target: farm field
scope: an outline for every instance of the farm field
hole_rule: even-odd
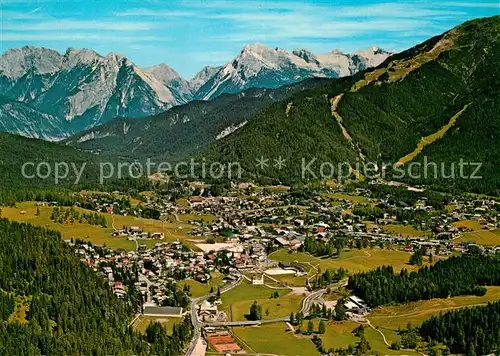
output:
[[[242,284],[226,293],[223,293],[221,298],[222,302],[220,309],[226,312],[230,316],[232,321],[236,321],[247,320],[245,316],[249,313],[251,305],[255,301],[262,306],[262,315],[263,319],[271,319],[289,316],[291,312],[296,312],[300,310],[302,300],[303,296],[292,293],[290,289],[273,289],[265,286],[252,284],[245,281]],[[277,291],[281,295],[277,298],[271,298],[272,293]]]
[[[105,213],[99,213],[106,218],[107,224],[106,228],[85,223],[74,222],[56,223],[50,218],[54,208],[46,206],[39,206],[40,215],[36,216],[37,208],[34,202],[16,203],[16,207],[2,207],[2,217],[15,221],[25,222],[55,230],[61,233],[63,239],[69,239],[73,238],[77,239],[88,240],[93,244],[106,246],[115,249],[121,248],[127,250],[132,250],[136,248],[136,241],[128,240],[124,237],[112,237],[113,226],[118,229],[124,226],[139,226],[146,232],[162,232],[166,235],[164,240],[153,240],[139,239],[138,243],[152,247],[157,243],[163,241],[173,241],[185,239],[187,237],[186,233],[190,230],[191,226],[187,224],[162,222],[157,220],[137,218],[132,216],[113,215]],[[80,213],[95,213],[92,211],[80,208],[74,208]]]
[[[454,241],[458,242],[472,241],[479,245],[492,246],[500,245],[500,229],[491,231],[489,230],[484,230],[469,232],[463,235]]]
[[[297,337],[291,332],[286,332],[286,323],[278,323],[251,327],[237,327],[233,328],[233,333],[242,341],[242,345],[251,348],[247,351],[254,353],[270,354],[288,356],[306,355],[309,356],[319,355],[313,343],[307,338]]]
[[[299,252],[291,254],[285,249],[279,250],[271,254],[270,258],[276,261],[289,262],[298,262],[304,264],[306,267],[311,265],[323,271],[327,269],[337,269],[341,267],[351,272],[364,272],[381,266],[391,264],[397,272],[403,268],[414,271],[417,267],[407,264],[411,254],[402,251],[379,249],[373,249],[363,249],[359,250],[355,249],[348,251],[343,251],[339,258],[333,258],[323,259],[312,256],[306,253]]]
[[[212,278],[206,283],[201,283],[197,281],[191,279],[179,281],[178,284],[182,289],[187,284],[190,288],[191,294],[193,298],[196,298],[208,294],[212,286],[215,292],[218,287],[222,287],[225,284],[223,280],[224,276],[220,273],[216,272],[217,273],[212,273]]]

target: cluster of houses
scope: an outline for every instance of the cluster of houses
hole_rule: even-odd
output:
[[[180,280],[193,279],[206,283],[211,277],[211,273],[216,270],[212,259],[203,253],[197,253],[184,249],[180,242],[160,243],[151,249],[141,244],[137,251],[112,250],[104,247],[94,246],[89,243],[83,242],[76,243],[68,240],[68,244],[73,247],[77,256],[92,269],[106,277],[114,293],[120,297],[124,297],[128,290],[123,284],[123,275],[128,272],[131,277],[135,275],[134,270],[138,271],[134,284],[143,296],[144,306],[151,307],[166,305],[165,300],[173,297],[170,286]]]
[[[125,227],[121,229],[117,229],[113,231],[111,235],[114,237],[126,237],[129,239],[147,239],[164,240],[164,232],[144,232],[143,229],[138,226],[132,226],[130,227]]]

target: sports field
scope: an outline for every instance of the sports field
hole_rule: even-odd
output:
[[[416,229],[412,226],[408,225],[404,225],[390,224],[391,225],[381,226],[382,230],[387,233],[403,237],[431,237],[432,233],[429,231],[425,231]]]

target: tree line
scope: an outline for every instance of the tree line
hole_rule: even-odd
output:
[[[149,355],[153,354],[172,355],[180,355],[186,341],[190,339],[192,331],[190,322],[187,318],[176,330],[175,335],[167,336],[167,332],[161,325],[152,327],[145,335],[134,332],[128,325],[134,314],[139,311],[140,300],[139,293],[127,289],[127,295],[123,300],[114,295],[107,280],[89,268],[76,257],[70,247],[63,242],[59,233],[27,224],[11,222],[5,219],[0,219],[0,290],[13,296],[28,297],[26,323],[22,324],[0,320],[0,355],[51,355],[84,354],[104,355],[113,354],[126,354]],[[12,302],[10,298],[0,300],[4,317],[12,308]]]
[[[433,266],[420,268],[417,272],[410,272],[403,268],[400,273],[395,274],[392,266],[384,266],[368,272],[356,274],[349,278],[348,288],[361,297],[370,305],[374,307],[395,302],[400,303],[437,298],[446,298],[451,296],[468,295],[485,295],[487,286],[500,285],[500,256],[470,256],[466,255],[439,261]]]
[[[420,332],[421,336],[445,344],[453,354],[480,355],[491,354],[500,347],[500,301],[481,307],[466,308],[454,311],[447,312],[441,315],[432,317],[423,322],[420,328]]]
[[[104,227],[107,227],[107,222],[105,216],[101,215],[97,213],[80,213],[72,207],[67,209],[58,207],[55,207],[52,212],[51,219],[56,223],[62,224],[68,221],[72,222],[77,221],[80,223],[86,222],[91,225],[96,225]]]

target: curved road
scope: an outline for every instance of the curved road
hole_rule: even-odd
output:
[[[185,354],[188,356],[192,355],[198,340],[201,336],[201,328],[204,326],[250,326],[290,321],[288,317],[265,320],[249,321],[216,322],[210,323],[200,321],[197,314],[197,304],[201,301],[208,299],[211,296],[216,294],[214,293],[197,298],[193,298],[191,302],[191,319],[194,329],[193,337],[190,346]],[[326,289],[322,289],[313,292],[306,296],[302,303],[301,311],[304,316],[308,315],[313,303],[326,292]],[[221,293],[227,292],[240,284],[243,280],[243,276],[240,275],[237,281],[234,283],[221,289]]]
[[[201,330],[202,326],[206,325],[206,323],[200,321],[197,314],[197,304],[201,301],[206,300],[217,293],[213,293],[200,297],[196,298],[192,298],[190,307],[191,309],[190,314],[191,312],[191,320],[194,329],[193,333],[193,337],[191,341],[190,345],[187,351],[186,350],[186,355],[192,355],[195,348],[198,340],[201,336]],[[241,275],[238,278],[238,280],[231,284],[220,289],[220,293],[224,293],[234,288],[242,282],[243,278]]]

